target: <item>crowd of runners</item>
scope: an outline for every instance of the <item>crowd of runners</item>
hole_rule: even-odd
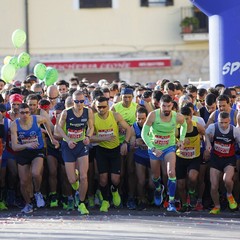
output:
[[[213,88],[200,88],[191,84],[183,85],[178,81],[172,81],[165,79],[156,82],[130,84],[125,81],[115,80],[110,83],[103,78],[96,83],[90,83],[85,79],[72,78],[68,80],[59,80],[53,85],[47,87],[33,75],[28,75],[24,81],[13,81],[12,85],[0,79],[0,210],[7,210],[16,206],[25,214],[33,212],[35,207],[63,208],[69,211],[76,209],[83,215],[88,214],[96,206],[102,212],[108,212],[110,207],[121,208],[126,207],[130,210],[144,210],[152,206],[158,206],[153,209],[166,208],[167,211],[176,212],[201,211],[208,208],[210,214],[218,214],[227,207],[234,211],[238,209],[240,201],[240,149],[240,114],[240,86],[226,87],[221,83]]]

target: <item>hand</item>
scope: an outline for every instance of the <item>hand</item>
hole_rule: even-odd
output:
[[[72,141],[70,141],[69,140],[68,145],[70,149],[76,148],[74,147],[78,144]]]
[[[139,146],[143,146],[144,143],[142,139],[141,138],[137,138],[136,141],[136,145]]]
[[[161,150],[157,149],[156,148],[153,152],[153,153],[156,157],[160,157],[161,156],[163,152]]]
[[[123,143],[121,146],[120,150],[120,154],[123,156],[127,155],[128,151],[128,147],[126,143]]]
[[[83,141],[84,145],[89,145],[90,143],[90,138],[86,136],[84,140]]]
[[[210,144],[206,144],[205,148],[206,150],[204,151],[208,151],[210,153],[212,150],[212,146]]]
[[[28,143],[27,142],[26,147],[32,149],[37,149],[39,145],[37,142],[31,142],[33,143]]]
[[[60,146],[58,141],[57,140],[53,138],[51,142],[54,146],[55,144],[55,147],[56,149],[60,147],[58,146]]]
[[[47,134],[47,131],[43,128],[41,128],[41,132],[45,134]]]
[[[190,144],[190,139],[189,138],[185,138],[184,143],[185,144],[187,145]]]
[[[183,141],[179,140],[177,143],[177,147],[180,149],[183,149],[184,148],[184,144]]]

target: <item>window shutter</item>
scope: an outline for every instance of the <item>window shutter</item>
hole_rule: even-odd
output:
[[[147,0],[141,0],[141,6],[146,7],[150,6],[149,5],[149,1]]]
[[[80,0],[80,8],[112,8],[112,0]]]
[[[173,6],[174,4],[174,0],[166,0],[166,6]]]

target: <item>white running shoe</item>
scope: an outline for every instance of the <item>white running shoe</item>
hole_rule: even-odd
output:
[[[34,194],[36,200],[37,206],[38,208],[43,207],[45,206],[45,202],[41,193],[39,192],[38,192]]]
[[[23,213],[27,214],[33,212],[33,205],[31,204],[26,204],[25,206],[21,211],[21,213]]]

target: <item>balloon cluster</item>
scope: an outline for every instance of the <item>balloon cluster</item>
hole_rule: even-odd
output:
[[[17,56],[6,56],[4,59],[4,64],[1,69],[1,77],[4,81],[8,83],[12,81],[14,78],[18,69],[25,67],[30,63],[30,56],[28,53],[24,52],[23,52]],[[12,34],[12,41],[13,45],[16,49],[19,48],[25,43],[26,39],[26,33],[22,30],[20,29],[16,29]]]
[[[30,63],[30,56],[27,52],[23,52],[17,56],[6,56],[4,59],[4,64],[1,69],[1,78],[7,83],[11,82],[14,78],[18,69],[25,67]],[[54,68],[50,67],[46,67],[44,64],[40,63],[34,66],[34,73],[39,80],[44,80],[46,85],[49,86],[56,82],[58,78],[58,71]],[[23,30],[19,29],[16,29],[12,34],[12,42],[15,49],[22,47],[26,40],[26,34]]]
[[[58,77],[58,72],[55,68],[51,67],[47,67],[43,64],[41,63],[39,63],[35,65],[34,70],[34,75],[39,79],[44,81],[47,87],[48,86],[52,85],[57,81]]]

